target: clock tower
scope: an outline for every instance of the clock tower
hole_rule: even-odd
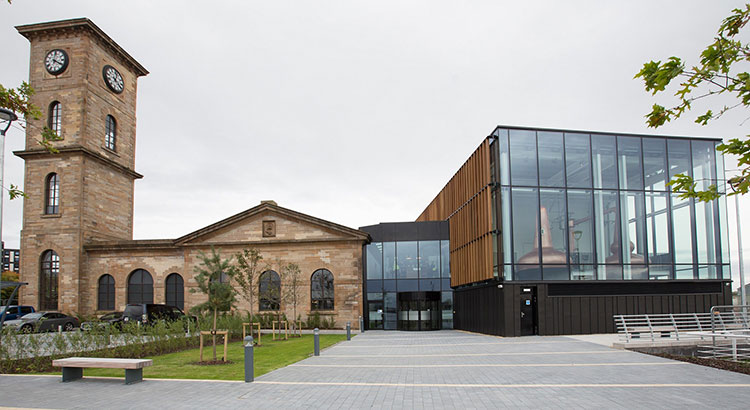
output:
[[[81,290],[89,288],[91,280],[85,273],[85,245],[96,241],[132,239],[134,180],[143,177],[135,171],[136,111],[137,79],[149,72],[91,21],[85,18],[18,26],[16,30],[30,41],[30,84],[36,92],[31,100],[42,112],[41,120],[28,120],[25,149],[14,153],[25,160],[23,223],[21,235],[21,280],[30,284],[22,289],[21,303],[34,305],[40,310],[58,310],[72,313],[80,311],[93,296]],[[59,152],[52,153],[39,143],[44,126],[49,128],[59,136],[51,145]]]

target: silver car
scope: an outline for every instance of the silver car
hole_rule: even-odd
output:
[[[49,331],[54,331],[58,329],[58,326],[67,331],[73,330],[75,328],[79,327],[79,322],[77,318],[57,312],[47,312],[43,311],[26,314],[19,319],[4,322],[4,325],[13,328],[22,333],[27,333]]]

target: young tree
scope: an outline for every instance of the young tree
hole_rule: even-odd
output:
[[[293,331],[297,329],[297,308],[302,298],[303,281],[300,269],[298,265],[294,263],[289,263],[281,266],[281,274],[283,286],[283,292],[282,301],[290,304],[293,308],[292,327]]]
[[[248,302],[250,307],[248,312],[251,320],[253,316],[254,303],[259,290],[256,285],[259,274],[266,270],[266,265],[263,264],[263,257],[257,249],[251,248],[246,248],[234,255],[237,261],[237,268],[233,278],[240,288],[240,295]]]
[[[206,311],[213,311],[212,341],[213,351],[213,361],[217,361],[216,352],[216,331],[218,312],[220,310],[225,311],[229,310],[234,306],[236,298],[235,297],[236,292],[229,282],[228,278],[234,276],[235,268],[231,262],[231,258],[227,259],[222,259],[220,252],[212,247],[210,256],[200,252],[198,256],[200,264],[193,269],[197,274],[194,278],[198,285],[198,289],[190,289],[191,293],[201,292],[208,296],[208,300],[200,305],[196,306],[195,310]]]
[[[675,95],[678,103],[669,109],[654,103],[651,112],[646,115],[648,127],[656,128],[690,110],[693,102],[706,97],[724,94],[737,99],[736,104],[722,107],[715,112],[711,109],[696,118],[695,122],[702,125],[719,118],[728,111],[740,107],[747,109],[750,105],[750,73],[744,71],[750,58],[750,43],[743,43],[738,36],[750,19],[750,4],[746,4],[744,9],[734,9],[731,15],[722,22],[714,40],[700,55],[699,63],[688,70],[681,58],[672,56],[664,64],[660,61],[645,63],[643,67],[634,77],[643,79],[647,91],[651,91],[652,95],[665,90],[668,85],[678,77],[681,81]],[[718,146],[717,150],[725,154],[733,154],[738,156],[739,175],[728,180],[735,192],[728,195],[747,193],[750,188],[750,139],[741,140],[736,138]],[[714,184],[704,191],[696,190],[697,183],[688,175],[678,174],[669,183],[675,191],[683,191],[682,198],[693,197],[703,201],[710,201],[722,195]]]

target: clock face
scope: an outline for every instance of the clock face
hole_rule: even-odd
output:
[[[44,62],[46,70],[51,74],[58,75],[65,71],[68,65],[69,60],[67,54],[64,50],[58,49],[54,49],[47,53]]]
[[[103,69],[103,76],[104,80],[108,87],[114,92],[118,94],[123,92],[124,87],[124,83],[123,79],[121,75],[113,66],[105,65]]]

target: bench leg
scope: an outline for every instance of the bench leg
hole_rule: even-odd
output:
[[[62,367],[62,382],[68,382],[81,379],[83,375],[83,369],[75,367]]]
[[[125,384],[127,385],[135,383],[143,381],[142,380],[142,369],[125,369]]]

